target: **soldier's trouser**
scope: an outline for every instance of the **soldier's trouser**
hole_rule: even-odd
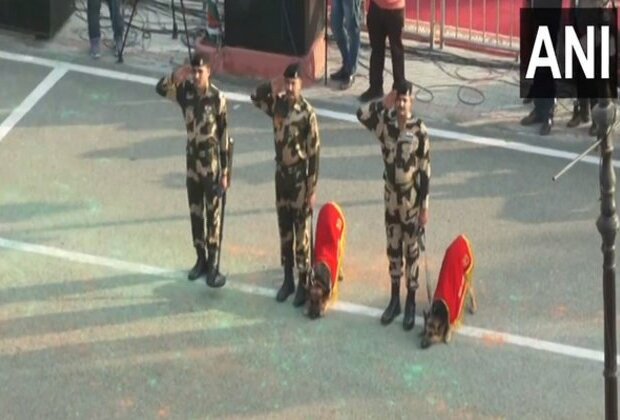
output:
[[[219,177],[214,174],[209,174],[199,177],[189,171],[186,182],[190,213],[193,243],[195,247],[204,249],[206,241],[207,248],[217,250],[219,245],[220,225],[220,203],[221,199],[218,195]],[[206,208],[206,214],[207,234],[205,238],[205,206]]]
[[[419,272],[418,261],[420,254],[418,243],[418,221],[419,209],[414,204],[416,200],[416,190],[412,187],[404,192],[396,191],[386,183],[385,188],[385,222],[387,241],[387,253],[389,264],[389,271],[393,283],[400,284],[400,280],[403,274],[403,253],[405,261],[405,273],[408,290],[415,291],[418,287],[418,276]]]
[[[295,260],[299,274],[306,274],[310,266],[310,236],[311,222],[310,213],[306,203],[306,181],[304,171],[300,170],[291,173],[281,170],[277,170],[275,175],[276,197],[276,203],[281,251],[281,263],[283,267],[288,259],[295,253]]]

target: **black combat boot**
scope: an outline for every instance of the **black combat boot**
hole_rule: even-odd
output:
[[[552,118],[551,117],[545,120],[544,120],[539,132],[540,135],[545,136],[549,134],[554,123]]]
[[[391,298],[389,303],[381,318],[381,323],[384,325],[388,325],[401,313],[400,296],[399,294],[400,292],[399,282],[394,282],[393,280],[392,285],[391,294]]]
[[[590,108],[588,100],[580,100],[574,102],[573,114],[566,126],[570,128],[575,127],[583,123],[590,123]]]
[[[584,123],[589,123],[591,119],[591,114],[590,101],[583,101],[581,104],[580,114],[581,116],[581,122]]]
[[[409,331],[414,328],[415,324],[415,310],[416,306],[415,297],[415,291],[409,290],[407,294],[405,305],[405,309],[403,322],[403,326],[404,330]]]
[[[295,296],[293,302],[294,307],[299,307],[305,304],[307,295],[307,273],[299,273],[299,279]]]
[[[226,281],[226,277],[219,273],[217,267],[215,267],[218,255],[218,250],[215,248],[210,248],[208,254],[208,259],[206,265],[206,284],[210,287],[215,288],[223,287]]]
[[[188,280],[193,281],[195,280],[205,273],[207,265],[206,262],[205,249],[201,247],[196,247],[197,260],[193,268],[189,271],[188,276]]]
[[[290,295],[294,293],[295,289],[294,280],[293,267],[293,263],[291,259],[287,259],[285,263],[284,270],[284,279],[283,283],[281,287],[277,293],[276,300],[279,302],[284,302]]]

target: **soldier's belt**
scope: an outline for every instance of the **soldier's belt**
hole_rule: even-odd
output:
[[[298,163],[293,165],[287,166],[279,162],[276,163],[276,167],[279,172],[285,175],[294,175],[299,173],[303,171],[305,171],[306,166],[306,162],[305,161],[301,161]]]
[[[401,192],[406,192],[410,190],[414,187],[415,183],[413,180],[407,183],[401,184],[394,183],[386,179],[385,178],[385,183],[387,187],[394,191]]]

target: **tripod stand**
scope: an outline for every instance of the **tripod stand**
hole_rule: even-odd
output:
[[[117,62],[122,63],[124,62],[123,55],[129,31],[131,27],[133,20],[135,16],[139,0],[133,0],[132,12],[124,35],[122,44],[121,49],[119,52]],[[191,62],[191,51],[188,31],[184,4],[182,0],[180,0],[182,17],[183,17],[183,21],[187,44],[189,59]],[[177,30],[175,12],[174,0],[171,0],[171,4],[173,16],[173,38],[177,38],[175,37]]]

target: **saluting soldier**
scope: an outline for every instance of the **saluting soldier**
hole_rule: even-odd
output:
[[[412,110],[411,85],[405,81],[383,99],[371,102],[358,110],[357,117],[362,124],[376,135],[380,143],[384,164],[384,182],[385,223],[387,240],[387,252],[391,282],[391,299],[381,318],[382,325],[390,324],[401,312],[400,299],[400,284],[403,273],[403,252],[405,261],[405,274],[407,282],[407,294],[403,324],[405,330],[411,330],[415,324],[415,294],[418,287],[418,261],[420,254],[418,243],[419,236],[428,219],[429,185],[431,172],[430,157],[430,144],[425,125],[421,120],[414,117]]]
[[[302,306],[306,301],[310,261],[311,214],[315,200],[319,170],[320,139],[317,119],[314,109],[301,94],[301,77],[299,64],[292,64],[284,71],[284,80],[278,80],[260,85],[250,97],[254,105],[264,111],[273,121],[276,168],[275,178],[276,200],[281,252],[281,263],[284,268],[284,281],[276,296],[277,302],[282,302],[295,292],[294,273],[294,263],[296,262],[299,278],[293,304],[297,307]]]
[[[206,59],[196,55],[191,60],[190,65],[181,67],[170,75],[159,80],[156,89],[157,93],[179,104],[183,114],[187,132],[186,155],[186,185],[189,204],[193,242],[197,255],[196,263],[188,274],[188,279],[193,281],[206,273],[206,283],[212,287],[222,287],[226,278],[218,274],[216,264],[220,242],[220,227],[221,196],[227,189],[228,154],[229,142],[227,126],[227,107],[226,100],[221,91],[210,82],[210,65]],[[205,207],[207,232],[205,237]],[[205,244],[208,252],[208,257],[205,252]]]

